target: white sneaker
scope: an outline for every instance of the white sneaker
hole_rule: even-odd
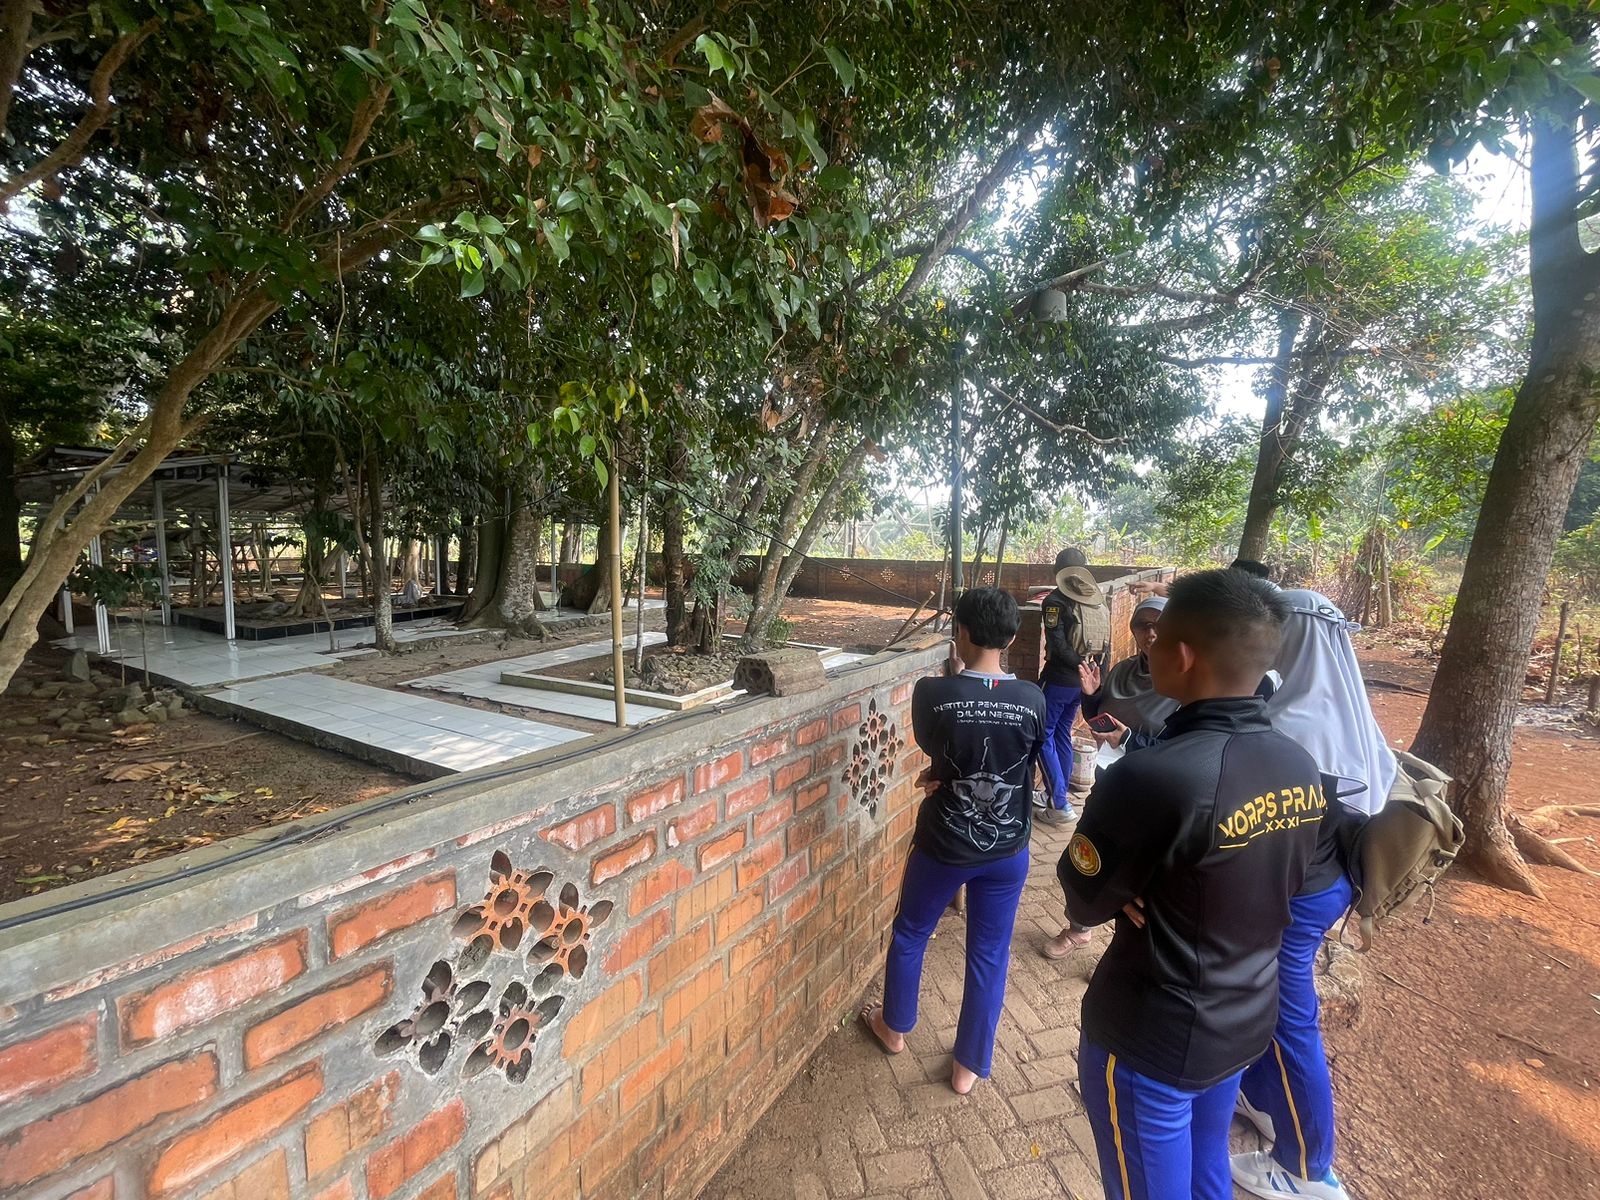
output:
[[[1265,1151],[1231,1155],[1230,1166],[1234,1182],[1251,1195],[1270,1200],[1350,1200],[1349,1195],[1331,1169],[1322,1180],[1309,1180],[1293,1175],[1284,1169]]]
[[[1236,1099],[1235,1113],[1254,1127],[1263,1139],[1270,1143],[1275,1143],[1275,1129],[1272,1117],[1251,1105],[1241,1090]]]

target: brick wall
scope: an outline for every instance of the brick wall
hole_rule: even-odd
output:
[[[0,1195],[25,1200],[518,1200],[692,1197],[878,971],[913,813],[908,713],[911,684],[943,658],[934,648],[872,658],[811,696],[758,700],[621,734],[511,769],[490,770],[142,868],[0,910],[0,997]]]

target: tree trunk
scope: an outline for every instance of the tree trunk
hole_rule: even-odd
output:
[[[0,411],[0,594],[7,592],[22,575],[24,563],[21,541],[21,505],[15,489],[17,460],[17,449],[14,434],[4,413]]]
[[[1248,500],[1246,516],[1238,553],[1238,557],[1265,560],[1271,523],[1279,504],[1278,487],[1283,465],[1288,453],[1284,437],[1284,420],[1294,344],[1303,320],[1298,310],[1287,309],[1280,314],[1278,344],[1266,389],[1266,403],[1256,465]]]
[[[747,652],[763,647],[771,622],[779,615],[783,601],[816,538],[830,518],[832,511],[844,489],[853,479],[865,457],[871,440],[863,437],[851,451],[819,498],[804,527],[794,542],[792,551],[784,557],[770,596],[754,606],[747,620],[740,647]]]
[[[416,583],[420,593],[422,585],[421,578],[421,544],[418,539],[410,538],[403,543],[402,573],[400,582],[402,587],[411,583]]]
[[[397,653],[398,647],[393,635],[392,579],[383,529],[382,478],[378,456],[374,454],[369,457],[366,473],[366,481],[374,605],[374,643],[382,653]]]
[[[508,524],[505,513],[486,514],[475,533],[473,585],[458,620],[462,626],[477,625],[498,603],[498,586],[502,573],[508,533]]]
[[[468,521],[462,521],[458,531],[459,556],[451,595],[458,597],[466,597],[470,591],[471,565],[476,559],[476,525]]]
[[[806,453],[795,475],[792,487],[781,508],[777,524],[770,536],[754,592],[752,621],[756,614],[770,611],[778,585],[777,581],[802,510],[818,471],[826,457],[835,422],[829,420],[820,422]],[[747,623],[746,636],[751,631]]]
[[[1467,831],[1461,859],[1491,882],[1536,896],[1542,893],[1517,851],[1505,819],[1506,788],[1511,762],[1511,738],[1555,544],[1600,413],[1600,303],[1600,260],[1580,245],[1576,105],[1568,97],[1534,119],[1531,152],[1530,276],[1534,313],[1530,359],[1495,456],[1438,668],[1413,751],[1449,771],[1456,779],[1455,803]]]
[[[687,482],[687,452],[681,445],[673,449],[667,464],[667,475],[670,486],[664,495],[661,518],[663,547],[662,556],[667,644],[675,648],[684,645],[688,636],[687,619],[687,575],[684,544],[685,506],[681,490]]]
[[[582,527],[580,523],[566,520],[563,525],[560,553],[560,562],[565,563],[578,563],[580,554],[582,538]]]

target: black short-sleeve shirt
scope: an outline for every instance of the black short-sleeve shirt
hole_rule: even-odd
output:
[[[1031,827],[1031,800],[1034,763],[1042,744],[1046,712],[1044,695],[1036,685],[1007,676],[991,676],[968,672],[958,676],[921,679],[911,699],[914,739],[931,760],[930,775],[942,785],[920,805],[914,839],[915,847],[941,863],[963,865],[998,860],[1016,853],[1026,845]]]

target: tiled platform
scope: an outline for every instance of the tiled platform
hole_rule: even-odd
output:
[[[164,627],[156,623],[146,623],[145,632],[150,674],[179,685],[200,688],[327,667],[340,658],[372,645],[373,633],[371,627],[340,630],[333,635],[338,651],[330,652],[327,632],[263,641],[228,641],[218,634],[182,626]],[[112,652],[109,658],[137,668],[143,662],[139,626],[122,622],[112,627]],[[460,630],[448,621],[433,619],[395,626],[396,642],[471,634],[474,630]],[[59,647],[97,652],[97,639],[92,629],[54,642]]]
[[[430,777],[487,766],[590,736],[582,731],[477,710],[434,699],[307,673],[241,683],[213,693],[208,699],[259,725],[409,773]]]
[[[503,672],[536,673],[597,655],[609,646],[609,637],[514,658],[500,660],[407,681],[406,687],[472,697],[512,706],[608,722],[614,719],[613,700],[507,685],[500,682]],[[671,711],[630,702],[627,711],[627,724],[638,725],[672,715]],[[646,648],[665,642],[665,633],[646,631],[644,638]],[[631,633],[624,638],[624,651],[632,653],[637,637]]]

